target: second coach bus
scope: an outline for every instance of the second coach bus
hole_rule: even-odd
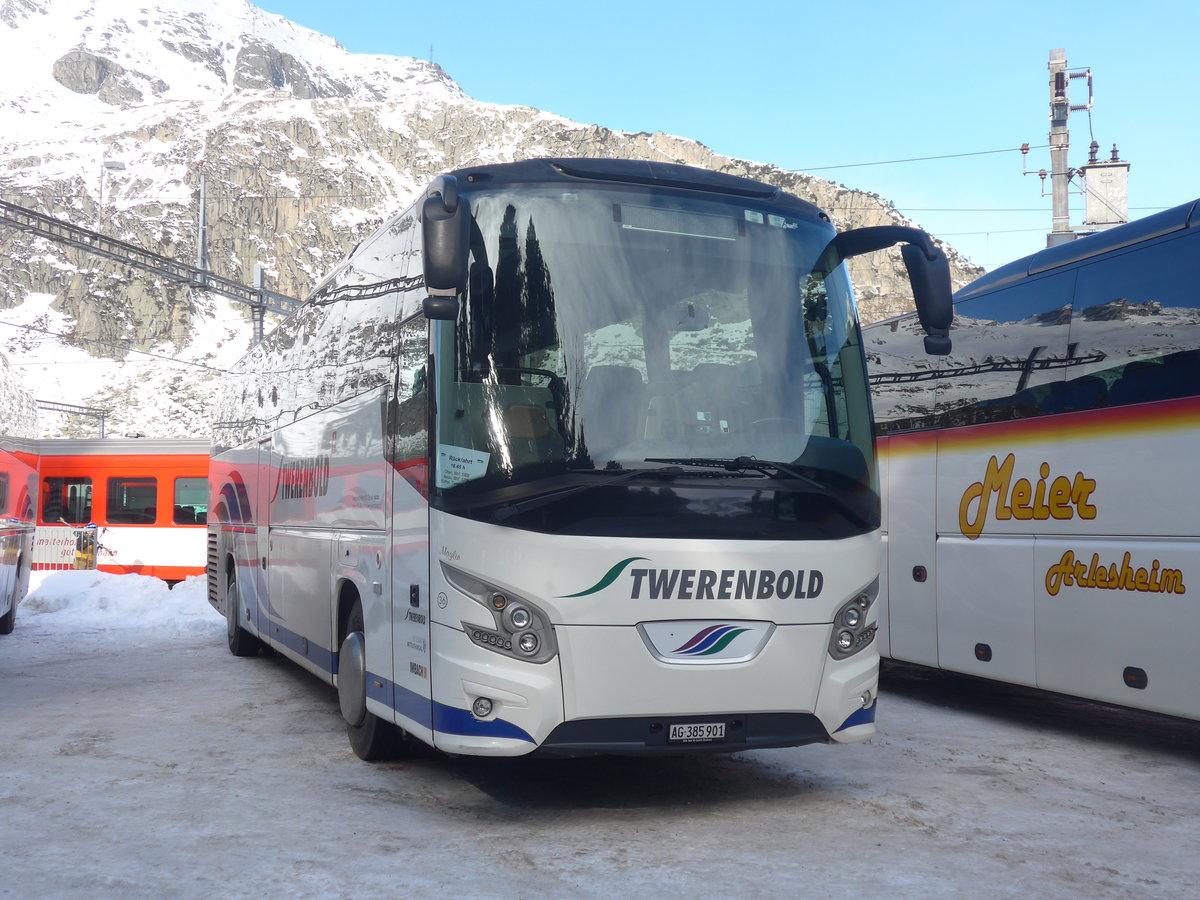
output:
[[[216,413],[209,543],[209,598],[228,618],[230,650],[246,656],[265,643],[336,686],[352,746],[366,760],[392,753],[408,736],[453,753],[495,755],[724,751],[863,739],[874,732],[879,509],[868,387],[856,311],[842,259],[899,242],[930,328],[929,351],[945,352],[950,300],[946,258],[922,231],[896,226],[836,233],[824,212],[765,183],[680,166],[613,160],[537,160],[461,170],[436,180],[419,202],[366,240],[238,367]]]
[[[905,317],[864,328],[879,436],[886,554],[880,606],[882,652],[896,659],[1178,716],[1200,719],[1200,656],[1194,647],[1200,631],[1200,496],[1192,492],[1200,443],[1200,200],[1041,252],[991,272],[955,294],[952,354],[934,362],[920,352],[915,318]]]

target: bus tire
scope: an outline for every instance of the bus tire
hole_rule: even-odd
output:
[[[227,629],[227,641],[230,652],[237,657],[252,657],[257,655],[262,645],[258,639],[243,628],[240,623],[243,609],[236,575],[231,572],[228,579],[226,597]]]
[[[360,601],[355,600],[347,624],[346,633],[339,648],[337,688],[340,708],[347,725],[347,733],[351,747],[357,756],[364,761],[377,761],[401,756],[407,745],[407,736],[399,727],[380,718],[369,711],[366,704],[365,625]]]
[[[0,616],[0,635],[7,635],[12,633],[15,627],[15,620],[17,601],[15,597],[8,612]]]

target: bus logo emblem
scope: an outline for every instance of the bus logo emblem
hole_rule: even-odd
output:
[[[761,621],[743,621],[683,620],[674,621],[642,622],[636,628],[649,652],[662,662],[684,665],[709,665],[747,662],[758,656],[768,642],[776,627],[773,623]]]
[[[689,640],[672,652],[676,654],[694,656],[705,656],[718,654],[732,643],[738,636],[747,632],[747,628],[741,628],[731,625],[723,624],[708,627],[698,632]]]

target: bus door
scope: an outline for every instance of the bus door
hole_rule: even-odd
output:
[[[938,665],[936,569],[936,486],[937,448],[936,437],[930,432],[891,435],[887,440],[886,486],[884,492],[887,497],[886,520],[887,607],[891,658],[934,666]]]
[[[393,707],[405,720],[400,724],[428,742],[432,742],[432,691],[430,667],[430,604],[439,600],[429,596],[430,577],[428,483],[429,472],[427,424],[427,326],[421,317],[401,326],[399,362],[395,384],[391,389],[386,412],[385,452],[389,466],[387,533],[391,546],[392,598],[392,637],[395,692]]]
[[[258,601],[250,614],[263,637],[271,638],[271,601],[267,583],[270,542],[270,516],[272,489],[274,482],[272,439],[267,438],[259,441],[254,483],[255,534],[254,539],[254,593]]]

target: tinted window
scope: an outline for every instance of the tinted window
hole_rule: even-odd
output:
[[[188,525],[193,524],[206,524],[208,499],[209,492],[207,479],[202,477],[175,478],[172,520],[174,524]]]
[[[92,511],[92,482],[90,478],[82,477],[48,477],[42,481],[42,521],[48,524],[86,524],[91,521]]]
[[[389,403],[386,434],[388,458],[399,474],[409,482],[423,496],[427,495],[428,455],[427,405],[428,387],[426,364],[429,350],[427,320],[421,315],[402,326],[399,333],[400,342],[395,392]]]
[[[1133,251],[1112,256],[1080,268],[1076,298],[1076,311],[1071,327],[1071,340],[1079,356],[1092,359],[1064,393],[1077,407],[1116,406],[1196,395],[1200,390],[1200,262],[1200,234],[1189,234]]]
[[[1051,399],[1060,389],[1067,374],[1088,361],[1079,357],[1069,340],[1074,271],[1036,278],[1002,290],[956,304],[952,330],[953,352],[942,359],[926,356],[920,343],[920,331],[916,317],[868,329],[865,335],[879,432],[886,432],[928,427],[962,426],[1022,418],[1050,413]]]
[[[1043,405],[1064,379],[1064,372],[1078,364],[1068,345],[1074,272],[1033,279],[1017,286],[956,305],[952,354],[945,359],[937,386],[937,411],[942,425],[967,425],[1021,418],[1043,414]]]
[[[108,479],[106,503],[106,521],[111,524],[153,524],[156,520],[157,487],[155,479],[140,477],[117,477]]]

